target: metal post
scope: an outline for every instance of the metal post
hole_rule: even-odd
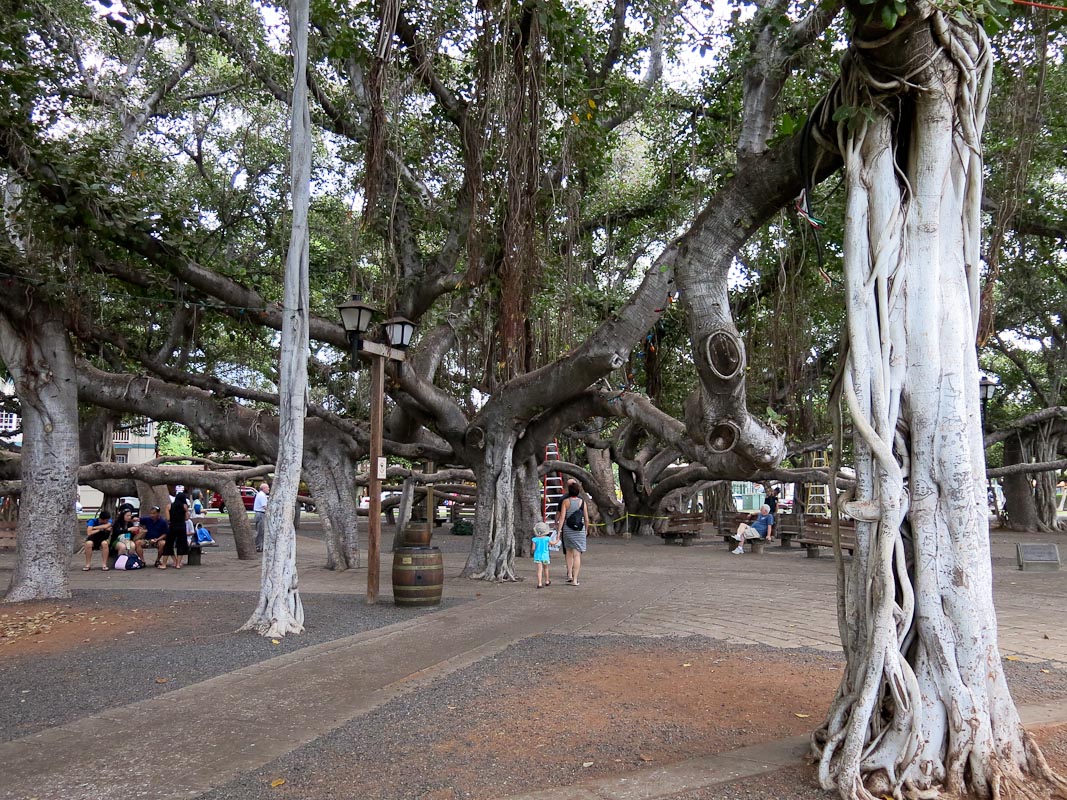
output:
[[[368,605],[376,603],[379,594],[380,572],[381,504],[381,489],[382,481],[378,471],[379,461],[383,454],[384,388],[384,372],[385,358],[379,355],[370,356],[371,384],[370,444],[369,448],[370,472],[368,484],[369,498],[369,530],[367,552],[368,564],[366,601]]]
[[[427,526],[431,537],[432,535],[435,523],[436,504],[433,484],[427,482],[426,487],[426,497],[425,501]],[[425,467],[427,475],[434,471],[434,461],[428,460]]]

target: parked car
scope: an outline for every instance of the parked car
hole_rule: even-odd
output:
[[[257,490],[251,487],[243,486],[239,488],[244,506],[247,511],[253,510],[255,498]],[[225,501],[221,493],[215,493],[210,502],[209,506],[217,509],[221,512],[225,511]]]

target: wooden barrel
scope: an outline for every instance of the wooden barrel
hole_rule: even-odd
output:
[[[415,548],[418,547],[430,547],[432,532],[426,522],[409,524],[404,533],[404,540],[407,547]]]
[[[436,547],[401,547],[394,551],[392,578],[393,591],[395,604],[399,606],[427,606],[440,604],[443,587],[443,562],[440,549]]]

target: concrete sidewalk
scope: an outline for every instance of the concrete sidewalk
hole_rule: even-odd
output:
[[[770,548],[764,556],[731,556],[722,543],[690,548],[665,547],[656,540],[592,540],[579,588],[554,585],[550,591],[535,592],[531,583],[496,585],[457,579],[465,559],[461,541],[445,541],[446,597],[468,601],[410,621],[307,648],[177,690],[0,745],[0,759],[5,773],[0,798],[190,798],[265,764],[404,693],[536,634],[633,634],[653,637],[696,634],[735,642],[838,651],[833,559],[808,560],[801,551]],[[1011,539],[994,539],[996,599],[1004,653],[1067,664],[1067,635],[1051,610],[1067,608],[1067,573],[1020,573],[1010,568]],[[721,782],[796,761],[797,742],[790,740],[746,748],[747,755],[737,753],[692,761],[530,796],[542,800],[582,797],[663,797],[667,787],[695,788]],[[259,562],[239,562],[224,548],[206,553],[204,567],[117,576],[97,571],[83,574],[73,560],[72,585],[79,587],[258,590]],[[334,573],[322,569],[325,552],[321,540],[301,535],[298,559],[302,592],[345,592],[361,603],[366,570]],[[148,740],[158,741],[163,733],[165,753],[142,752],[128,780],[115,767],[115,750]],[[1067,710],[1055,704],[1028,712],[1045,724],[1067,720]],[[383,601],[388,602],[389,553],[383,553]],[[519,559],[519,572],[532,575],[530,559]]]

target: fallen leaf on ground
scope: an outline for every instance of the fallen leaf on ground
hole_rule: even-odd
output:
[[[164,677],[158,677],[156,678],[155,679],[155,683],[158,684],[166,684],[171,679]]]
[[[683,663],[682,666],[683,668],[687,668],[691,667],[691,663]]]
[[[653,761],[653,758],[649,756],[645,755],[640,755],[639,753],[639,759],[644,762],[649,762]]]
[[[272,639],[271,642],[274,645],[278,645],[280,644],[280,640],[276,639]]]
[[[1043,639],[1047,640],[1050,639],[1049,635],[1047,634],[1043,634]]]
[[[277,778],[272,780],[270,784],[271,788],[276,788],[285,784],[287,779],[281,778]]]
[[[583,762],[582,766],[584,767],[582,768],[587,768],[593,765],[595,763],[591,761],[587,761],[589,762]]]
[[[1046,674],[1050,674],[1051,672],[1051,670],[1047,669],[1041,669],[1040,672]]]
[[[1018,661],[1021,659],[1017,656],[1012,656],[1010,655],[1005,657],[1006,660],[1011,661]]]
[[[802,719],[811,717],[810,716],[810,714],[795,712],[794,711],[794,716]]]

